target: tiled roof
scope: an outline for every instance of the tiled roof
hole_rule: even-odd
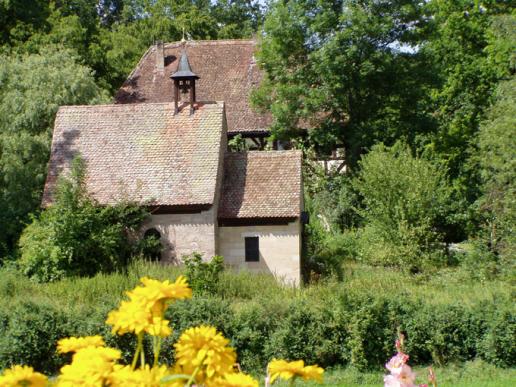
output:
[[[302,151],[250,151],[252,152],[226,153],[224,165],[224,177],[222,197],[219,209],[219,219],[296,217],[300,216],[302,201],[302,177],[301,173]]]
[[[254,53],[256,46],[256,42],[252,40],[219,40],[215,41],[195,41],[186,43],[186,50],[192,71],[200,77],[196,84],[196,95],[198,101],[225,101],[228,129],[228,133],[249,132],[265,132],[272,121],[269,114],[258,113],[251,109],[249,102],[250,91],[259,84],[262,78],[262,73],[255,62]],[[156,56],[161,57],[160,50],[157,46],[150,47],[114,98],[117,103],[160,102],[173,102],[173,81],[168,77],[177,70],[182,51],[182,42],[164,44],[163,50],[165,59],[164,70],[160,70],[156,63]]]
[[[101,204],[114,203],[122,199],[151,204],[172,206],[213,204],[220,162],[221,146],[224,133],[224,103],[199,104],[194,114],[190,115],[187,107],[174,116],[174,103],[154,103],[148,104],[82,106],[65,106],[60,108],[56,116],[48,174],[44,192],[43,205],[49,204],[59,173],[69,169],[72,160],[77,153],[86,161],[86,188]]]

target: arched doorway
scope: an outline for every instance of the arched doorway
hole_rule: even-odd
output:
[[[144,241],[144,253],[151,261],[156,262],[161,261],[161,255],[163,247],[161,240],[161,233],[155,228],[151,228],[146,230],[143,237]]]

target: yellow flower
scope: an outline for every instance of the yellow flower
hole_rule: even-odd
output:
[[[162,282],[152,279],[145,277],[140,280],[145,286],[146,288],[155,290],[160,293],[160,298],[168,300],[177,300],[188,299],[192,297],[192,291],[189,287],[186,278],[183,276],[179,276],[174,283],[171,283],[167,280]]]
[[[324,369],[316,365],[311,365],[309,366],[305,366],[303,370],[303,374],[302,376],[304,380],[314,380],[319,382],[323,382],[323,377]]]
[[[278,377],[283,379],[288,380],[294,377],[301,377],[305,380],[315,380],[321,382],[324,370],[322,368],[315,365],[305,367],[303,360],[288,362],[284,360],[279,360],[273,359],[268,366],[268,371],[271,378],[271,383],[273,383]]]
[[[172,331],[168,324],[169,324],[169,321],[161,318],[159,317],[154,317],[152,321],[152,324],[149,324],[145,330],[147,333],[153,336],[166,337],[170,335]]]
[[[79,350],[74,354],[70,365],[66,365],[61,368],[61,373],[58,377],[58,387],[87,386],[102,386],[106,384],[114,368],[115,361],[120,358],[120,351],[111,348],[99,347],[88,347]]]
[[[109,385],[113,387],[159,387],[161,379],[169,374],[166,366],[160,366],[151,368],[147,365],[142,369],[137,369],[133,370],[130,366],[115,365],[112,373],[109,378]]]
[[[112,333],[122,335],[126,333],[132,333],[139,334],[147,329],[151,315],[147,309],[145,304],[130,300],[132,301],[122,301],[119,309],[110,312],[106,321],[107,324],[112,325]]]
[[[216,331],[215,327],[203,326],[188,329],[181,335],[178,341],[174,346],[176,350],[176,364],[179,372],[191,375],[199,368],[196,378],[196,383],[203,383],[208,380],[216,378],[232,372],[232,368],[236,360],[236,355],[234,350],[226,345],[230,342]]]
[[[163,318],[165,310],[169,301],[191,298],[192,292],[183,276],[179,276],[173,284],[167,280],[162,282],[145,277],[140,280],[144,286],[138,286],[131,291],[126,292],[130,301],[122,301],[119,308],[109,313],[106,323],[113,326],[112,332],[121,335],[128,333],[132,333],[139,334],[144,331],[152,335],[164,337],[170,335],[170,328],[163,326]],[[157,328],[156,318],[160,319],[160,329]]]
[[[242,373],[230,373],[216,379],[212,382],[205,385],[208,387],[258,387],[259,385],[257,381],[250,376]]]
[[[59,340],[58,343],[57,349],[59,353],[75,352],[80,349],[88,347],[101,347],[105,345],[104,341],[102,337],[98,335],[94,336],[80,337],[72,337]]]
[[[14,387],[23,386],[38,387],[42,387],[46,386],[47,380],[46,376],[40,373],[34,371],[33,367],[16,365],[11,368],[4,371],[3,375],[0,376],[0,386],[5,387]]]

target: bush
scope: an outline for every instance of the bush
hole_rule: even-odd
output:
[[[16,364],[34,365],[38,370],[55,373],[64,362],[56,353],[56,344],[57,340],[67,335],[65,317],[49,305],[41,305],[28,301],[20,304],[0,318],[0,369],[9,367]]]
[[[241,284],[229,293],[225,290],[211,295],[195,295],[193,299],[174,303],[167,311],[166,318],[174,328],[173,335],[164,341],[161,361],[171,362],[174,355],[172,344],[186,328],[203,324],[213,325],[227,337],[238,353],[241,366],[248,372],[261,370],[273,356],[315,362],[323,367],[351,365],[359,369],[380,369],[392,352],[392,342],[399,329],[405,334],[412,364],[451,363],[481,358],[493,364],[510,367],[515,365],[514,339],[516,332],[516,318],[510,292],[505,283],[497,280],[486,283],[480,291],[476,282],[458,284],[448,275],[431,283],[416,280],[412,276],[389,269],[365,268],[355,264],[346,269],[346,283],[330,282],[299,289],[288,289],[276,284],[271,276],[268,281],[246,274],[223,273],[224,282]],[[107,313],[114,308],[125,290],[132,288],[140,276],[153,275],[163,280],[175,278],[179,273],[176,269],[145,263],[129,268],[128,276],[118,274],[98,275],[93,278],[69,279],[50,284],[36,284],[10,270],[0,270],[0,368],[10,366],[14,361],[34,365],[38,370],[53,373],[66,359],[55,355],[55,340],[66,336],[100,333],[108,345],[121,349],[125,361],[130,361],[134,350],[134,337],[113,335],[105,323]],[[254,291],[237,298],[240,289],[245,293],[252,286]],[[151,344],[146,342],[147,356],[151,356]]]
[[[308,363],[324,364],[325,366],[338,364],[341,357],[342,348],[339,339],[340,335],[337,328],[332,322],[332,320],[324,317],[329,317],[318,308],[304,300],[294,302],[288,307],[285,316],[275,330],[270,336],[270,341],[267,343],[266,352],[269,358],[303,359]]]
[[[510,367],[515,365],[516,353],[516,349],[514,344],[516,341],[516,316],[510,309],[501,309],[494,317],[487,328],[487,332],[479,346],[479,352],[484,359],[495,365],[506,367]]]
[[[215,256],[208,262],[204,262],[201,254],[194,252],[193,254],[183,257],[183,261],[186,268],[186,276],[191,287],[194,292],[202,294],[205,293],[211,294],[215,293],[218,285],[220,274],[224,268],[223,258],[220,256]]]
[[[252,370],[259,370],[264,369],[270,359],[265,350],[265,346],[269,341],[270,335],[276,328],[279,319],[277,315],[271,312],[270,308],[265,307],[262,303],[255,302],[251,302],[246,304],[234,313],[234,318],[229,323],[229,330],[228,335],[231,339],[231,343],[237,350],[238,358],[243,369]]]
[[[415,271],[419,271],[427,265],[436,265],[442,262],[444,249],[442,227],[449,205],[451,190],[447,185],[446,174],[443,167],[424,157],[414,157],[408,147],[400,142],[389,148],[382,144],[375,146],[360,162],[361,170],[352,184],[363,198],[363,206],[356,211],[363,217],[365,225],[360,237],[360,258],[369,263],[401,267]]]
[[[125,267],[129,259],[137,249],[137,244],[132,236],[148,215],[143,208],[126,204],[121,204],[114,206],[100,206],[87,195],[84,184],[85,172],[84,165],[80,159],[75,159],[73,165],[70,180],[60,179],[55,195],[55,202],[37,217],[33,217],[32,223],[23,231],[20,241],[21,257],[18,264],[26,275],[40,282],[54,281],[66,276],[81,275],[91,276],[98,272],[110,272]]]

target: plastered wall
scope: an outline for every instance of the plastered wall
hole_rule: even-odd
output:
[[[163,249],[161,261],[165,263],[179,264],[183,255],[188,255],[194,252],[198,252],[202,254],[204,259],[211,259],[216,253],[216,227],[214,213],[214,208],[199,213],[185,214],[174,214],[152,215],[149,221],[144,225],[143,232],[151,228],[155,228],[160,232]]]
[[[283,225],[246,226],[232,227],[219,227],[219,254],[223,256],[226,264],[234,268],[247,270],[255,272],[264,272],[273,274],[280,280],[293,284],[299,284],[300,280],[301,260],[301,227],[299,221]],[[259,237],[259,248],[260,258],[259,262],[245,262],[245,237],[255,237]]]

